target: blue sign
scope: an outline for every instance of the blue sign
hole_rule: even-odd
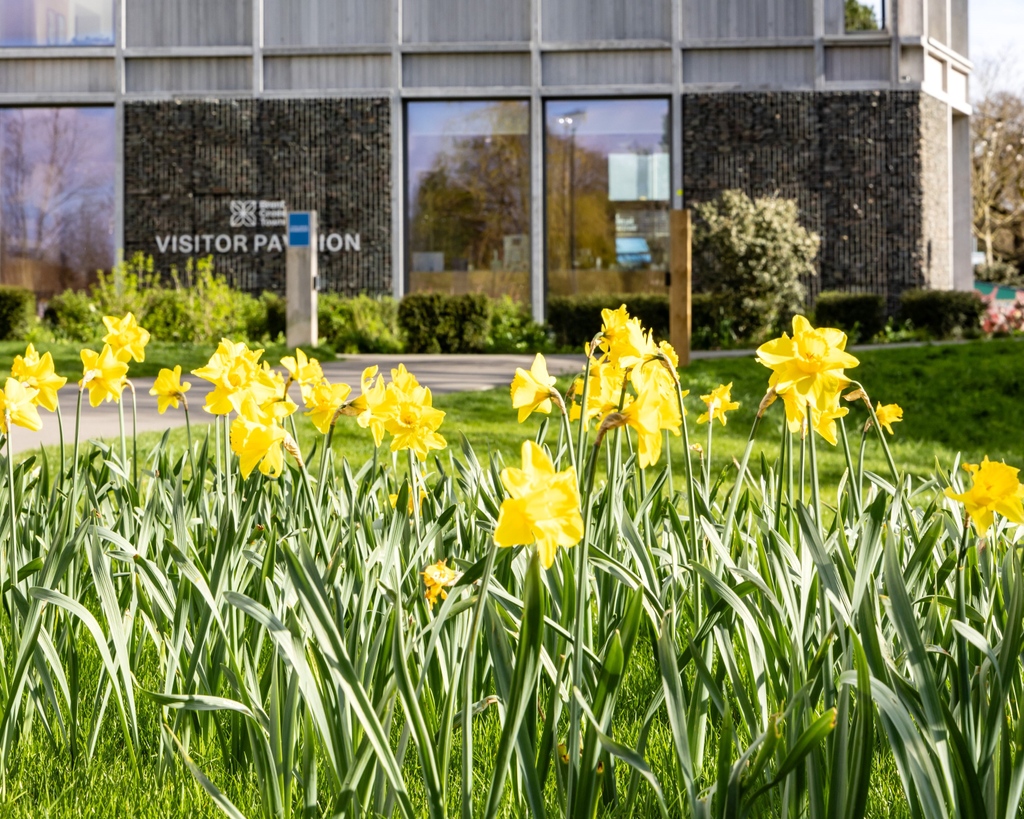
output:
[[[310,247],[310,223],[311,221],[309,212],[292,212],[288,214],[287,232],[288,236],[288,245],[291,247]]]

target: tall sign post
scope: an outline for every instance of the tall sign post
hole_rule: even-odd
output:
[[[680,366],[689,366],[692,326],[691,301],[692,261],[692,230],[691,213],[689,209],[670,211],[670,342],[678,354]]]
[[[286,339],[289,347],[318,345],[318,300],[317,296],[318,258],[317,213],[312,212],[289,212],[287,220],[286,280]]]

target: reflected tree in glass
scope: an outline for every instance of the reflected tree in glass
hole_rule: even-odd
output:
[[[529,296],[529,170],[528,105],[523,101],[410,103],[408,107],[408,144],[411,270],[409,290],[442,290],[450,292],[485,292],[493,296],[508,295],[525,302]]]
[[[114,110],[107,108],[0,109],[0,281],[29,287],[44,297],[71,287],[83,287],[94,279],[97,269],[110,269],[114,260],[113,233],[114,209]]]

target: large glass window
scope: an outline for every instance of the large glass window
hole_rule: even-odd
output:
[[[29,287],[42,299],[68,288],[81,288],[93,280],[98,269],[110,269],[114,260],[113,232],[114,224],[115,122],[113,108],[63,108],[0,108],[0,282]]]
[[[463,102],[409,102],[407,108],[407,132],[409,292],[485,293],[493,297],[507,295],[526,303],[530,294],[530,192],[529,109],[526,101],[467,101]]]
[[[630,99],[608,100],[579,99],[546,102],[545,112],[546,138],[546,196],[548,287],[549,295],[569,295],[584,292],[657,292],[665,290],[665,273],[668,269],[670,186],[669,141],[669,104],[667,99]]]
[[[14,47],[25,46],[71,45],[84,46],[113,44],[113,0],[0,0],[0,46]]]

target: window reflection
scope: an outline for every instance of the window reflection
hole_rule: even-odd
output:
[[[885,28],[884,0],[844,0],[845,6],[845,24],[844,28],[847,33],[853,33],[867,31],[878,31]]]
[[[529,299],[530,237],[529,198],[529,113],[526,101],[412,102],[407,105],[407,155],[410,257],[409,292],[435,291],[456,293],[481,292],[496,298],[505,294],[525,303]]]
[[[550,101],[545,108],[546,139],[547,233],[548,294],[567,295],[583,292],[621,292],[664,291],[668,259],[670,186],[669,147],[669,103],[664,99]]]
[[[73,45],[113,45],[113,0],[0,0],[0,46],[16,47],[21,46]]]
[[[27,286],[43,298],[66,289],[83,287],[94,279],[97,269],[109,269],[113,262],[115,123],[113,108],[47,108],[0,109],[0,283]]]

